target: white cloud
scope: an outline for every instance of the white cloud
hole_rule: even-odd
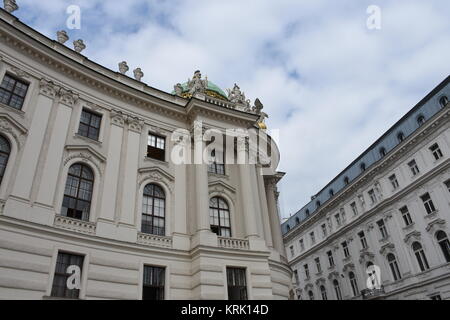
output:
[[[24,21],[53,38],[57,30],[65,28],[65,8],[70,4],[78,4],[82,7],[83,27],[81,31],[69,31],[72,37],[82,37],[88,45],[86,55],[93,60],[113,69],[117,69],[117,63],[125,59],[132,68],[140,66],[145,74],[144,80],[150,85],[170,92],[176,82],[186,81],[197,68],[224,89],[237,82],[250,99],[260,98],[270,116],[268,123],[271,128],[280,128],[281,170],[288,172],[282,184],[282,201],[283,215],[287,216],[299,209],[318,191],[333,178],[434,87],[449,74],[448,55],[450,48],[448,37],[450,22],[446,14],[450,8],[449,1],[393,1],[379,0],[377,4],[382,9],[382,29],[374,31],[366,28],[368,1],[297,1],[293,0],[203,1],[148,1],[140,0],[126,1],[50,0],[42,1],[22,0],[17,15]]]

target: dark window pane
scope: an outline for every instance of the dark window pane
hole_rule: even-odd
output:
[[[245,269],[239,268],[227,268],[227,275],[228,297],[229,300],[247,300],[247,290],[246,277],[246,273]]]
[[[148,266],[144,266],[143,285],[143,297],[142,295],[143,300],[164,300],[165,273],[165,268]]]
[[[24,102],[24,98],[26,95],[28,88],[28,84],[25,83],[6,74],[0,86],[0,102],[9,106],[20,110],[22,107]]]
[[[82,136],[84,136],[94,140],[98,140],[101,122],[101,116],[84,109],[81,115],[78,134]]]
[[[67,280],[71,274],[67,273],[68,266],[78,266],[82,272],[84,257],[82,256],[59,252],[58,254],[51,294],[51,296],[66,298],[75,299],[79,298],[79,289],[68,289],[67,284]]]

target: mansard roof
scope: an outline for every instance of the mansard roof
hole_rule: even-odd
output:
[[[428,94],[388,130],[356,159],[332,180],[321,190],[317,194],[311,198],[311,201],[298,211],[282,224],[282,231],[283,235],[294,229],[297,224],[301,223],[319,211],[318,203],[323,204],[336,197],[338,193],[346,187],[345,179],[348,179],[348,184],[364,173],[361,167],[363,165],[366,171],[373,165],[377,163],[385,157],[381,153],[382,150],[386,155],[392,150],[402,143],[399,138],[399,134],[403,135],[402,141],[419,129],[418,119],[424,116],[425,123],[442,109],[440,102],[443,96],[450,97],[450,76],[446,76],[448,77],[443,81]]]

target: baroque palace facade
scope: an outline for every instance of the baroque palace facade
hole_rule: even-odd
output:
[[[450,117],[450,77],[448,77],[440,84],[324,188],[304,207],[282,224],[282,229],[289,262],[294,274],[293,279],[295,292],[298,299],[316,300],[339,299],[450,299]]]
[[[82,40],[73,41],[74,51],[63,44],[69,39],[65,31],[58,32],[57,41],[49,39],[21,22],[10,13],[17,9],[14,1],[5,1],[10,4],[0,13],[0,299],[42,299],[63,298],[86,299],[288,299],[292,275],[285,254],[279,219],[277,183],[285,174],[274,170],[279,161],[278,149],[267,133],[261,104],[258,99],[252,107],[237,85],[226,94],[198,72],[186,84],[177,84],[172,93],[162,92],[142,83],[143,72],[140,68],[134,69],[134,78],[127,76],[128,67],[125,61],[119,64],[119,72],[109,70],[91,61],[80,53],[86,47]],[[230,128],[257,131],[260,142],[270,145],[270,164],[235,164],[221,161],[219,148],[213,150],[213,162],[190,162],[207,143],[203,137],[204,129],[215,129],[221,133]],[[238,143],[233,151],[247,156],[252,145]],[[188,150],[182,163],[172,161],[175,150]],[[193,138],[188,134],[197,130],[202,134]],[[184,135],[173,136],[180,128]]]

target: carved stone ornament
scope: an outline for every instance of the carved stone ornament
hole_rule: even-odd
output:
[[[228,93],[228,98],[230,102],[234,104],[236,109],[242,111],[246,111],[246,112],[250,111],[250,100],[247,100],[245,96],[244,92],[241,92],[240,87],[236,84],[235,84],[233,89],[227,89]]]
[[[111,113],[111,122],[116,125],[123,127],[125,123],[126,117],[121,111],[112,110]]]
[[[9,13],[11,13],[19,9],[19,7],[16,2],[15,0],[4,0],[4,9]]]
[[[132,72],[134,73],[134,77],[137,81],[141,81],[142,77],[143,79],[144,74],[141,69],[142,68],[137,68]]]
[[[126,74],[127,71],[128,73],[129,68],[126,61],[123,61],[118,64],[119,68],[119,72],[122,74]]]
[[[66,31],[65,30],[61,30],[57,32],[57,41],[62,44],[63,44],[69,40],[69,37]]]
[[[131,118],[128,118],[129,129],[136,132],[140,133],[142,130],[143,124],[144,126],[144,122],[143,120],[138,118],[134,118],[130,117]]]
[[[175,94],[178,96],[182,96],[183,90],[183,88],[181,84],[179,83],[177,83],[174,87]]]
[[[61,87],[55,84],[50,80],[44,78],[40,80],[40,93],[45,95],[51,98],[54,98],[58,93]]]
[[[29,78],[29,77],[28,73],[17,67],[12,67],[11,70],[14,73],[19,77],[22,78]]]
[[[80,39],[73,42],[74,48],[74,49],[77,53],[81,53],[86,47],[86,45],[84,43],[82,39]]]
[[[198,69],[197,72],[196,70],[192,79],[188,79],[187,87],[189,91],[189,94],[202,93],[204,93],[208,86],[208,81],[206,77],[203,81],[203,79],[201,79],[201,73]]]
[[[19,148],[23,146],[25,142],[27,131],[25,128],[21,127],[19,123],[13,123],[16,121],[13,119],[8,115],[0,115],[0,129],[1,131],[9,133],[15,140],[19,147]]]
[[[83,162],[84,162],[88,164],[93,164],[101,175],[103,172],[102,168],[98,162],[95,157],[88,153],[84,152],[69,152],[68,151],[64,160],[64,165],[68,165],[66,164],[73,159],[79,159]]]
[[[73,106],[76,103],[78,99],[78,95],[70,90],[69,90],[62,88],[59,90],[60,102],[69,106]]]

